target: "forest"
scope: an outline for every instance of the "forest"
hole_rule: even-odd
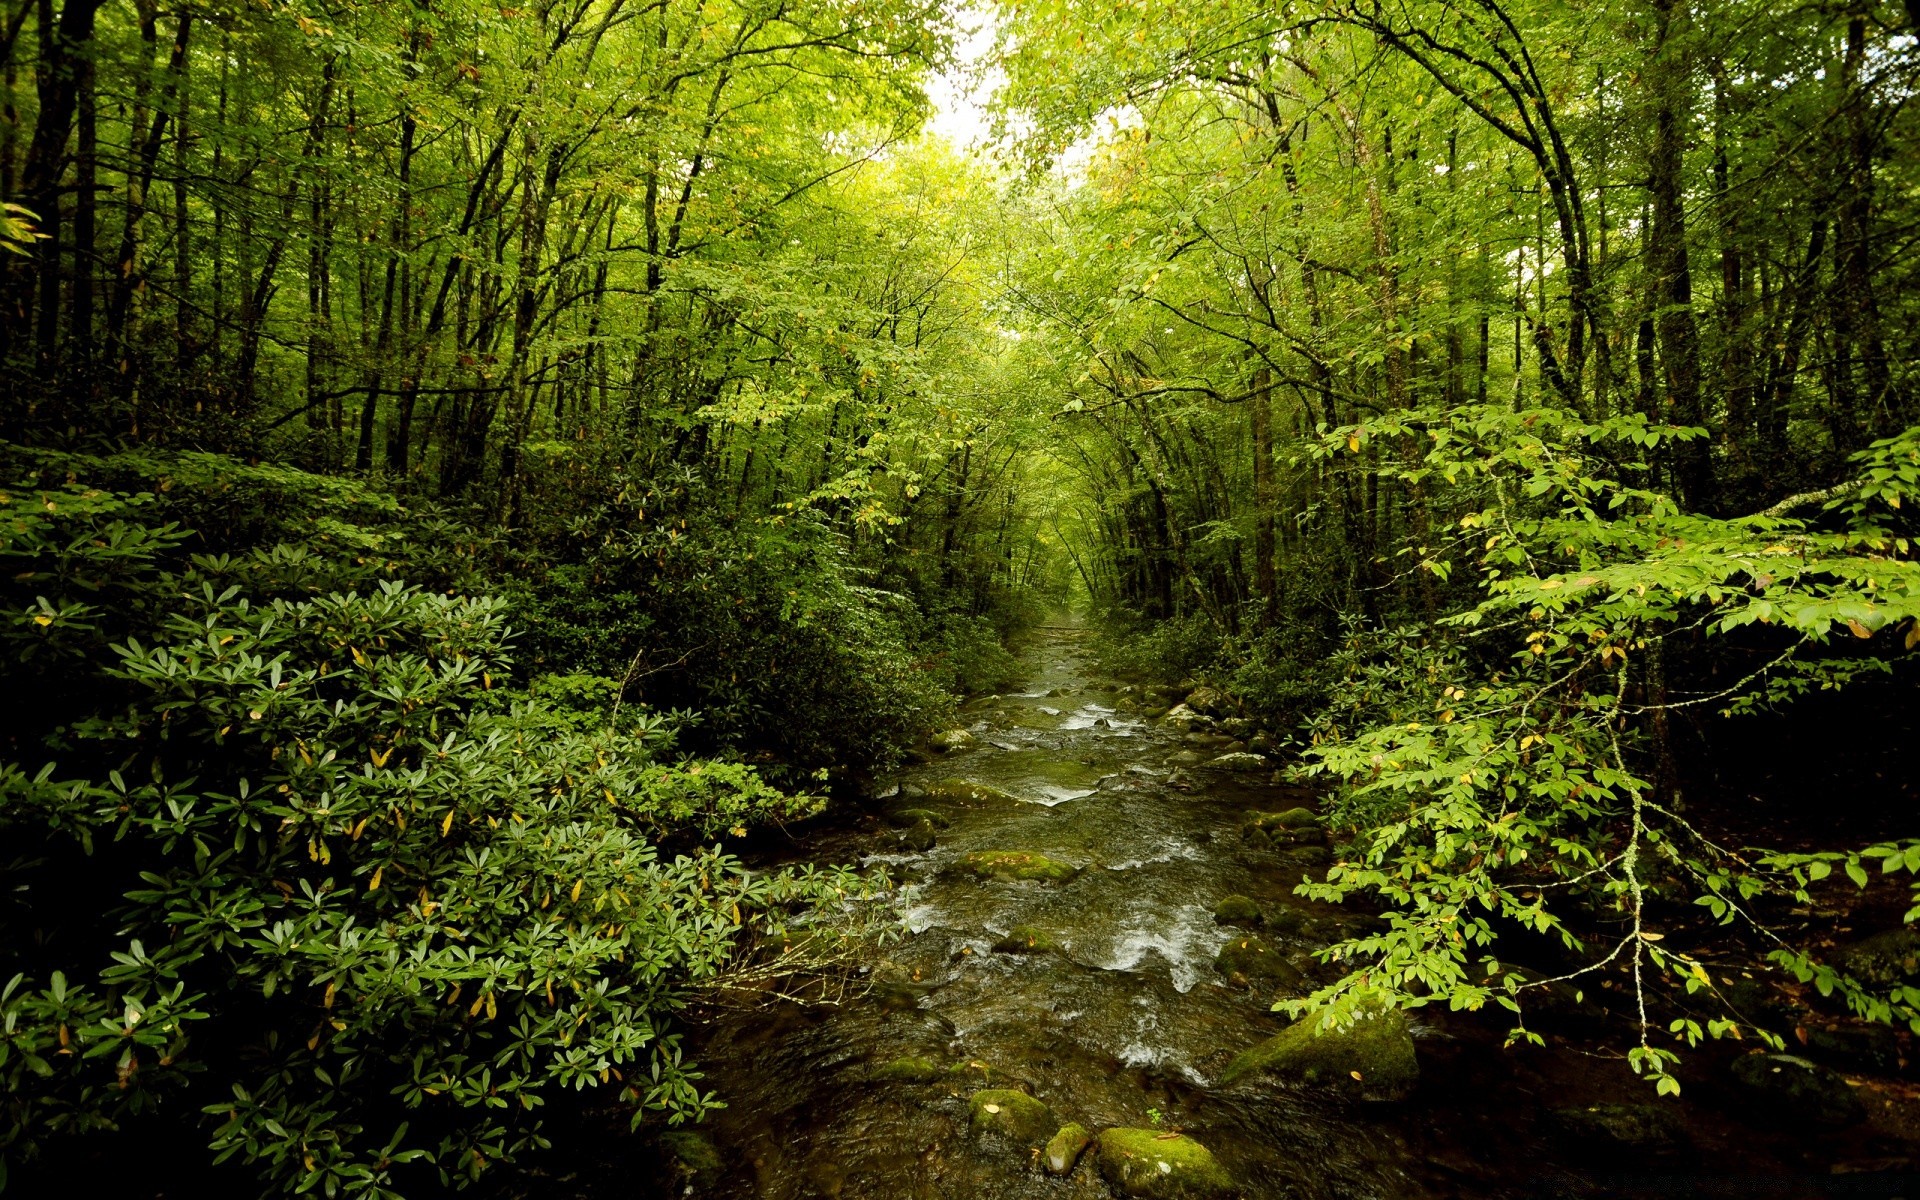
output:
[[[1844,1176],[1920,1178],[1920,528],[1920,5],[1913,0],[525,0],[0,0],[0,1194],[849,1197],[1652,1196],[1663,1178],[1792,1176],[1813,1196]]]

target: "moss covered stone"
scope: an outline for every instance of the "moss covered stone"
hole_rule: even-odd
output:
[[[935,733],[928,741],[933,749],[945,753],[969,749],[977,743],[971,732],[964,729],[956,728]]]
[[[924,853],[931,850],[937,844],[937,835],[931,822],[922,820],[900,834],[899,841],[902,846],[915,852]]]
[[[1298,1080],[1327,1087],[1366,1100],[1391,1100],[1403,1098],[1418,1080],[1418,1064],[1407,1020],[1399,1009],[1367,1011],[1343,1027],[1322,1027],[1318,1018],[1308,1017],[1234,1059],[1220,1076],[1223,1086],[1262,1075]]]
[[[1681,1148],[1686,1140],[1685,1129],[1671,1104],[1601,1104],[1588,1106],[1549,1109],[1545,1121],[1559,1139],[1576,1150],[1595,1155],[1606,1155],[1628,1150],[1650,1153],[1667,1153]]]
[[[1044,953],[1058,949],[1057,943],[1048,933],[1030,925],[1020,925],[1011,929],[992,946],[993,951],[1003,953]]]
[[[1186,1136],[1149,1129],[1116,1127],[1103,1130],[1096,1140],[1099,1169],[1107,1181],[1120,1195],[1160,1200],[1222,1200],[1235,1194],[1233,1180],[1203,1145]]]
[[[969,1102],[969,1129],[976,1134],[996,1132],[1023,1144],[1036,1145],[1046,1141],[1057,1125],[1054,1115],[1047,1105],[1026,1093],[1010,1089],[986,1089],[973,1094]]]
[[[925,794],[932,799],[968,804],[995,803],[1019,803],[1019,798],[1004,790],[985,783],[958,778],[952,778],[925,785]]]
[[[874,1069],[870,1076],[871,1080],[878,1083],[926,1084],[939,1081],[949,1077],[949,1070],[924,1057],[902,1057],[888,1062]]]
[[[1884,932],[1843,948],[1836,955],[1838,965],[1849,974],[1870,986],[1888,988],[1920,981],[1920,929],[1908,927]]]
[[[888,822],[900,828],[909,828],[922,822],[926,822],[938,829],[948,828],[951,823],[947,816],[935,810],[919,807],[910,807],[894,810],[887,815]]]
[[[1317,815],[1305,807],[1296,807],[1278,812],[1267,812],[1252,810],[1247,812],[1243,827],[1251,830],[1270,831],[1275,829],[1294,830],[1318,828],[1321,823]]]
[[[1752,1116],[1764,1122],[1782,1126],[1809,1125],[1826,1128],[1840,1128],[1860,1122],[1866,1117],[1865,1107],[1846,1081],[1832,1070],[1798,1056],[1783,1054],[1752,1054],[1736,1060],[1730,1073],[1746,1099],[1743,1108]]]
[[[1091,1136],[1084,1126],[1077,1123],[1069,1123],[1058,1130],[1046,1145],[1043,1159],[1046,1170],[1051,1174],[1064,1176],[1071,1173],[1080,1158],[1092,1141]]]
[[[1214,962],[1214,968],[1226,977],[1227,982],[1236,986],[1270,986],[1291,988],[1303,982],[1303,977],[1299,970],[1286,960],[1279,950],[1257,935],[1248,934],[1231,938],[1223,945]]]
[[[700,1183],[711,1183],[718,1180],[724,1172],[724,1163],[715,1145],[705,1134],[689,1130],[663,1132],[659,1137],[659,1145],[682,1175]]]
[[[1222,899],[1214,908],[1213,919],[1217,924],[1251,926],[1262,924],[1263,917],[1259,906],[1249,897],[1239,894],[1233,894]]]
[[[965,869],[983,878],[1017,881],[1065,882],[1075,877],[1079,869],[1033,851],[982,851],[967,854],[961,862]]]

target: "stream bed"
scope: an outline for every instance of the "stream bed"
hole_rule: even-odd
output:
[[[1326,861],[1323,846],[1276,847],[1241,834],[1247,813],[1314,804],[1312,793],[1280,783],[1274,769],[1208,767],[1221,748],[1121,709],[1115,686],[1096,679],[1093,631],[1061,625],[1040,630],[1026,652],[1030,675],[1018,693],[972,700],[962,715],[972,743],[907,771],[865,818],[810,832],[798,853],[809,860],[885,865],[904,888],[909,934],[883,947],[864,986],[838,1005],[769,1004],[713,1013],[692,1051],[725,1105],[700,1128],[707,1166],[674,1177],[673,1191],[718,1200],[1106,1197],[1118,1194],[1088,1156],[1064,1178],[1045,1172],[1036,1144],[969,1130],[969,1097],[986,1087],[1028,1091],[1051,1109],[1050,1122],[1179,1131],[1207,1147],[1243,1198],[1696,1194],[1688,1179],[1827,1174],[1821,1153],[1762,1135],[1712,1104],[1679,1106],[1686,1131],[1636,1148],[1608,1139],[1569,1142],[1547,1114],[1585,1105],[1650,1103],[1620,1062],[1567,1045],[1524,1053],[1502,1049],[1505,1021],[1420,1011],[1411,1015],[1421,1081],[1408,1099],[1373,1104],[1265,1079],[1220,1086],[1229,1060],[1287,1025],[1271,1002],[1331,976],[1310,954],[1370,918],[1293,895],[1304,873]],[[1265,917],[1257,933],[1287,964],[1251,986],[1214,966],[1223,945],[1252,931],[1215,922],[1215,905],[1230,894],[1250,897]],[[1079,870],[1066,881],[983,879],[967,867],[970,853],[1028,851]],[[934,844],[912,849],[897,821],[903,809],[927,809]]]

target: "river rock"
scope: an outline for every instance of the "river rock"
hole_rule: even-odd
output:
[[[1606,1104],[1549,1109],[1545,1115],[1547,1123],[1559,1139],[1582,1151],[1602,1155],[1628,1150],[1646,1153],[1664,1153],[1679,1149],[1686,1144],[1685,1129],[1671,1103],[1653,1104]]]
[[[1227,704],[1226,698],[1219,690],[1209,687],[1202,687],[1196,689],[1187,695],[1184,701],[1185,706],[1197,713],[1210,717],[1219,717],[1225,715]]]
[[[991,947],[995,952],[1020,954],[1043,953],[1057,949],[1057,943],[1049,934],[1030,925],[1020,925],[1012,928]]]
[[[1301,973],[1287,961],[1282,953],[1259,936],[1250,934],[1229,939],[1216,956],[1213,966],[1226,977],[1228,983],[1238,986],[1264,985],[1291,988],[1304,982]]]
[[[1222,1200],[1235,1194],[1234,1182],[1205,1147],[1187,1136],[1148,1129],[1116,1127],[1103,1130],[1096,1140],[1100,1173],[1120,1195],[1151,1200]]]
[[[1197,729],[1203,729],[1211,722],[1187,705],[1182,703],[1168,710],[1161,718],[1163,724],[1177,729],[1183,732],[1191,732]]]
[[[997,802],[1020,803],[1018,798],[1000,788],[980,782],[958,778],[951,778],[927,785],[924,794],[933,799],[964,803],[978,803]]]
[[[974,746],[975,738],[969,731],[959,728],[953,728],[936,733],[929,739],[929,743],[934,749],[944,754],[968,749]]]
[[[715,1144],[705,1134],[690,1130],[674,1130],[659,1134],[658,1144],[669,1157],[678,1172],[693,1182],[704,1184],[716,1182],[724,1172],[724,1162]]]
[[[1197,765],[1203,761],[1205,756],[1198,752],[1190,749],[1175,752],[1170,758],[1171,762],[1182,765]]]
[[[892,1060],[874,1069],[869,1077],[874,1083],[926,1084],[938,1082],[949,1077],[949,1071],[924,1057],[905,1057]]]
[[[1855,979],[1872,987],[1887,988],[1910,983],[1920,983],[1920,930],[1908,927],[1888,931],[1849,945],[1836,953],[1836,964]]]
[[[1003,881],[1018,881],[1067,882],[1078,874],[1079,868],[1054,860],[1034,851],[981,851],[968,854],[962,860],[963,867],[980,877]]]
[[[1236,1057],[1221,1075],[1221,1085],[1229,1085],[1266,1074],[1320,1085],[1367,1100],[1396,1100],[1406,1097],[1418,1080],[1418,1063],[1406,1015],[1395,1007],[1363,1012],[1343,1027],[1322,1029],[1317,1017],[1304,1018],[1272,1038]]]
[[[1069,1123],[1059,1129],[1045,1147],[1043,1164],[1050,1174],[1061,1176],[1070,1174],[1084,1152],[1093,1140],[1085,1127],[1077,1123]]]
[[[1745,1113],[1764,1123],[1779,1125],[1809,1125],[1826,1128],[1841,1128],[1865,1119],[1865,1107],[1843,1078],[1830,1069],[1794,1055],[1761,1053],[1744,1056],[1734,1062],[1731,1073],[1745,1099]]]
[[[1252,752],[1262,754],[1270,754],[1275,748],[1275,741],[1265,733],[1252,735],[1248,740],[1248,749]]]
[[[1271,832],[1275,830],[1294,831],[1320,828],[1321,824],[1319,817],[1309,809],[1302,806],[1276,812],[1265,812],[1253,809],[1246,812],[1242,827],[1243,831]]]
[[[930,851],[936,845],[937,837],[934,825],[931,821],[922,819],[901,834],[899,839],[902,846],[919,853]]]
[[[1243,751],[1231,751],[1211,759],[1206,765],[1214,769],[1231,770],[1263,770],[1267,765],[1267,761],[1261,755]]]
[[[1852,1070],[1885,1075],[1897,1074],[1907,1065],[1899,1035],[1889,1026],[1874,1024],[1835,1024],[1805,1028],[1805,1046],[1809,1056]]]
[[[930,823],[937,829],[948,828],[951,822],[946,815],[931,809],[915,807],[892,810],[887,815],[888,822],[898,827],[909,828],[924,821]]]
[[[1227,925],[1256,926],[1261,924],[1263,919],[1259,906],[1250,898],[1241,894],[1231,894],[1218,902],[1213,911],[1213,919],[1218,924]]]
[[[1237,739],[1247,738],[1253,730],[1253,722],[1243,717],[1225,717],[1216,722],[1217,727],[1222,733]]]
[[[997,1132],[1016,1142],[1032,1145],[1046,1141],[1057,1125],[1054,1115],[1047,1105],[1026,1093],[1010,1089],[986,1089],[973,1094],[969,1102],[969,1129],[975,1133]]]

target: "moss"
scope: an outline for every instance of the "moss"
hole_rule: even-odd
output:
[[[869,1075],[872,1081],[878,1083],[895,1083],[922,1084],[940,1081],[948,1076],[948,1070],[923,1057],[901,1057],[879,1066]]]
[[[920,853],[927,853],[937,844],[937,836],[933,823],[924,820],[917,823],[899,836],[899,842],[904,848]]]
[[[975,1133],[996,1132],[1022,1144],[1038,1144],[1046,1140],[1057,1124],[1053,1113],[1044,1103],[1025,1093],[1010,1089],[987,1089],[974,1093],[969,1102],[969,1129]]]
[[[945,753],[968,749],[976,744],[973,735],[965,729],[954,728],[936,733],[929,739],[929,743],[935,750]]]
[[[900,828],[909,828],[925,821],[937,828],[943,829],[949,827],[951,823],[947,816],[934,810],[920,807],[912,807],[891,811],[887,817],[888,822]]]
[[[1836,955],[1838,965],[1849,974],[1870,986],[1888,988],[1911,982],[1920,982],[1920,929],[1902,928],[1875,935],[1844,948]]]
[[[992,946],[993,951],[1004,953],[1044,953],[1058,949],[1056,942],[1049,934],[1030,925],[1020,925],[1011,929]]]
[[[1212,1200],[1234,1195],[1234,1182],[1205,1147],[1187,1136],[1137,1128],[1110,1128],[1102,1131],[1096,1140],[1099,1168],[1108,1182],[1120,1195],[1158,1200]]]
[[[1794,1055],[1761,1053],[1745,1056],[1735,1061],[1730,1072],[1744,1095],[1743,1111],[1759,1121],[1790,1128],[1808,1125],[1825,1128],[1840,1128],[1860,1122],[1867,1116],[1862,1102],[1842,1077],[1829,1069]]]
[[[1240,894],[1233,894],[1222,899],[1214,908],[1213,918],[1216,923],[1226,925],[1260,925],[1263,919],[1260,908],[1251,898]]]
[[[1058,1130],[1046,1145],[1043,1162],[1047,1171],[1055,1175],[1069,1175],[1093,1139],[1085,1127],[1077,1123],[1069,1123]]]
[[[925,792],[928,798],[966,804],[996,803],[1000,802],[1019,803],[1018,797],[991,785],[958,778],[952,778],[926,785]]]
[[[659,1144],[681,1172],[699,1182],[709,1183],[718,1179],[724,1172],[724,1164],[716,1147],[705,1134],[689,1130],[663,1132],[659,1137]]]
[[[1364,1012],[1346,1026],[1322,1028],[1317,1017],[1308,1017],[1234,1059],[1220,1077],[1222,1086],[1260,1075],[1271,1075],[1326,1086],[1366,1100],[1402,1099],[1418,1080],[1418,1064],[1406,1017],[1399,1009],[1388,1009]]]
[[[968,854],[962,861],[964,868],[981,877],[999,880],[1061,882],[1069,881],[1078,874],[1079,869],[1032,851],[982,851]]]
[[[1277,949],[1256,935],[1249,934],[1232,938],[1221,948],[1213,964],[1215,969],[1224,975],[1229,983],[1244,986],[1258,984],[1292,987],[1301,983],[1304,978],[1299,970],[1286,961]]]
[[[1321,824],[1319,817],[1309,809],[1300,806],[1277,812],[1248,811],[1242,829],[1267,832],[1275,829],[1298,830],[1319,828]]]

